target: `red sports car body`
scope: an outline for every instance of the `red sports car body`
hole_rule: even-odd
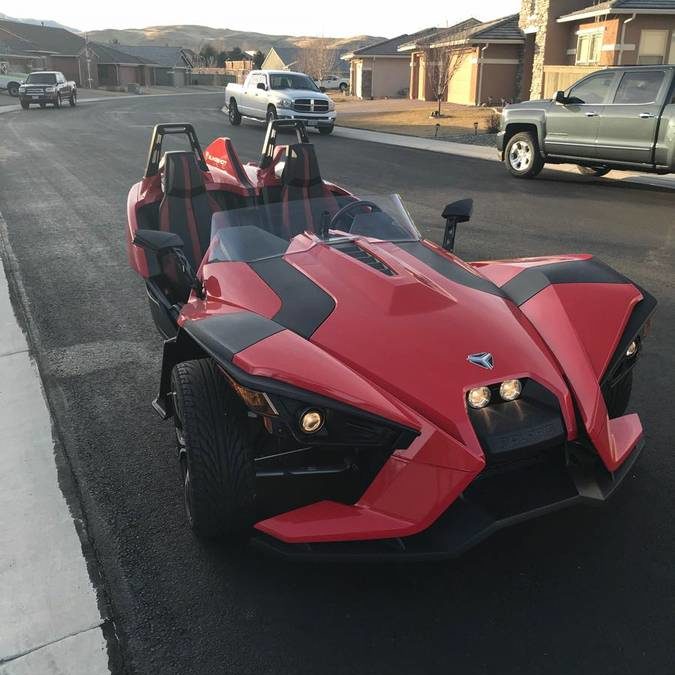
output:
[[[155,129],[145,176],[129,193],[127,234],[130,265],[145,279],[153,318],[165,340],[161,381],[155,408],[164,418],[179,417],[176,406],[188,410],[186,395],[176,393],[176,369],[187,362],[211,363],[219,386],[232,392],[243,412],[226,423],[243,431],[223,430],[213,455],[227,465],[198,488],[210,495],[208,522],[197,515],[196,455],[199,425],[220,424],[218,416],[189,426],[186,412],[176,424],[180,450],[183,454],[188,518],[204,534],[230,534],[253,524],[253,541],[286,556],[329,558],[384,556],[422,558],[457,555],[496,529],[579,501],[605,501],[632,466],[643,445],[643,430],[637,414],[625,414],[633,372],[655,301],[651,295],[594,257],[584,254],[465,263],[451,252],[456,223],[469,218],[465,204],[448,206],[445,248],[421,238],[397,196],[359,198],[321,178],[313,149],[301,127],[296,144],[277,145],[278,122],[269,126],[260,163],[241,164],[229,138],[218,138],[202,152],[191,125],[161,125]],[[187,134],[190,151],[160,153],[164,135]],[[209,521],[218,508],[227,515]]]

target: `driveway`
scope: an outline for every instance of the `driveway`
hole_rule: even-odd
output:
[[[6,238],[16,259],[13,269],[24,291],[26,318],[60,441],[78,490],[67,498],[79,503],[85,516],[90,570],[112,621],[108,636],[116,672],[178,674],[392,674],[603,674],[673,673],[673,613],[675,584],[673,422],[675,318],[674,192],[640,185],[594,180],[548,169],[535,181],[510,179],[500,163],[312,134],[324,177],[364,193],[401,192],[423,233],[438,240],[442,232],[441,208],[449,201],[469,196],[476,200],[475,217],[458,231],[458,253],[469,259],[591,251],[650,290],[660,301],[653,335],[646,344],[631,406],[642,415],[648,444],[630,479],[604,508],[575,508],[501,532],[457,561],[438,564],[392,566],[294,566],[253,552],[198,542],[186,528],[172,427],[159,421],[150,407],[157,385],[162,342],[153,328],[142,283],[127,266],[124,232],[127,190],[142,175],[151,127],[158,122],[193,122],[204,145],[216,136],[230,134],[243,161],[258,157],[264,130],[251,124],[229,128],[216,96],[196,96],[118,99],[74,108],[11,113],[0,117],[0,207],[7,224]]]

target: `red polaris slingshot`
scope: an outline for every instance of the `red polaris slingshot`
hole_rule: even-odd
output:
[[[456,225],[470,218],[470,199],[446,205],[443,246],[422,238],[398,195],[353,194],[321,178],[315,153],[301,122],[274,121],[268,126],[260,162],[242,165],[229,138],[217,138],[203,152],[191,124],[162,124],[154,128],[145,175],[129,192],[127,237],[130,264],[145,281],[152,317],[164,340],[159,392],[153,406],[163,419],[174,419],[187,517],[196,534],[206,537],[249,538],[256,544],[288,557],[331,559],[391,557],[423,559],[457,555],[495,530],[575,503],[605,501],[631,469],[644,443],[639,416],[626,413],[633,374],[656,302],[650,294],[593,256],[581,254],[465,263],[453,254]],[[190,150],[162,152],[162,141],[170,134],[187,136]],[[277,134],[289,126],[291,145],[277,144]]]

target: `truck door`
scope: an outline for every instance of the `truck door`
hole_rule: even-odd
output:
[[[596,157],[596,142],[599,129],[599,122],[604,110],[604,105],[614,90],[617,76],[614,71],[603,71],[586,77],[571,87],[566,93],[567,103],[552,103],[546,114],[546,132],[544,143],[546,153],[555,155],[590,158]]]
[[[606,105],[600,123],[597,144],[599,158],[604,160],[650,164],[654,162],[653,152],[660,115],[670,81],[665,70],[651,69],[632,69],[623,73],[617,89],[610,103]]]

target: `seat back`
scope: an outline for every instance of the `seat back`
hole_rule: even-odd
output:
[[[322,213],[328,211],[331,215],[338,210],[337,201],[322,179],[313,145],[306,143],[300,143],[288,146],[285,164],[281,178],[282,187],[281,196],[286,234],[290,238],[306,230],[316,232],[319,228]],[[317,200],[310,203],[309,200]]]
[[[174,232],[180,236],[185,244],[184,253],[196,271],[209,245],[211,230],[211,218],[213,213],[222,210],[215,199],[207,193],[203,174],[198,165],[194,153],[181,151],[173,151],[164,153],[163,162],[162,184],[164,195],[159,207],[159,228],[164,231]]]

